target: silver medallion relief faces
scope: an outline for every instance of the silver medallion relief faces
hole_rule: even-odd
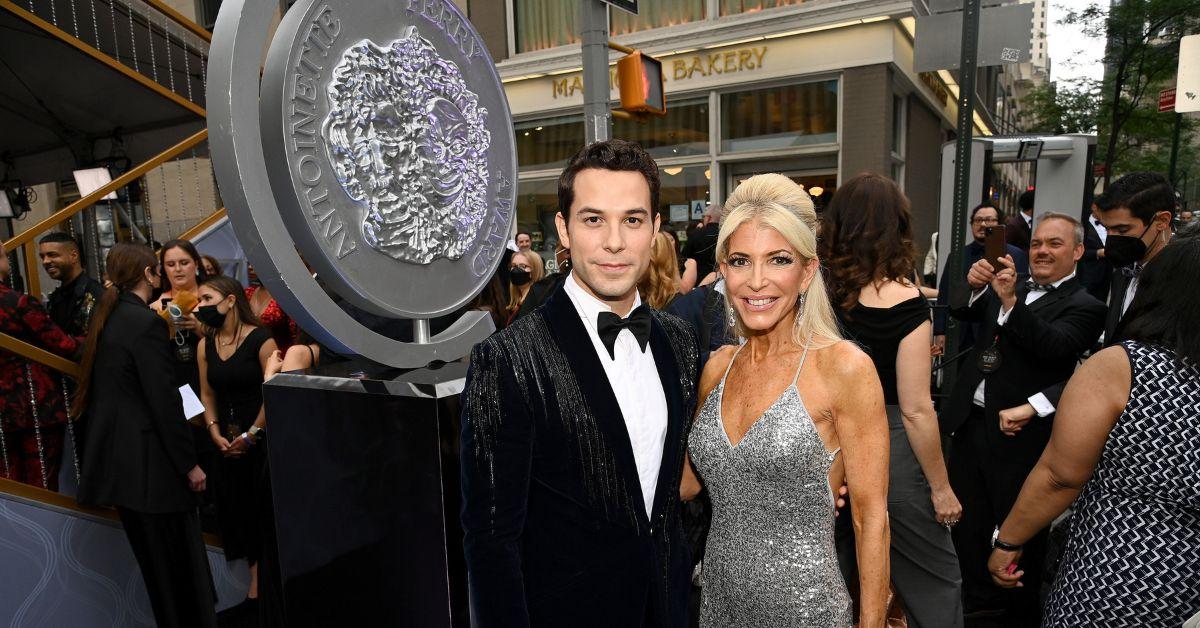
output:
[[[452,312],[470,300],[489,279],[501,257],[514,216],[516,161],[508,104],[494,66],[472,27],[447,0],[405,0],[387,3],[321,0],[292,7],[273,43],[263,84],[264,143],[271,183],[287,227],[302,255],[337,293],[363,309],[388,317],[428,318]]]
[[[324,126],[324,139],[343,191],[366,208],[361,227],[364,240],[374,249],[400,261],[427,265],[438,257],[459,260],[474,241],[486,215],[488,176],[487,159],[491,138],[486,126],[487,109],[478,106],[478,98],[466,85],[457,65],[440,57],[431,43],[420,35],[415,27],[408,27],[404,37],[383,48],[366,39],[349,48],[335,68],[327,90],[331,108]]]

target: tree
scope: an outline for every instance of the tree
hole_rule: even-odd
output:
[[[1068,13],[1059,23],[1080,26],[1087,36],[1107,39],[1104,61],[1107,70],[1098,90],[1100,97],[1095,121],[1099,136],[1099,156],[1105,165],[1104,184],[1106,188],[1114,169],[1123,170],[1158,162],[1154,154],[1170,148],[1172,120],[1170,115],[1157,113],[1156,103],[1159,89],[1173,82],[1178,62],[1179,41],[1183,35],[1200,31],[1200,3],[1196,0],[1120,0],[1111,5],[1094,3],[1081,10]],[[1055,98],[1054,103],[1065,111],[1078,111],[1070,106],[1078,93],[1065,89],[1067,103]],[[1182,137],[1185,141],[1196,125],[1186,119]]]
[[[1095,133],[1097,129],[1101,96],[1101,82],[1086,78],[1078,78],[1049,83],[1034,88],[1023,99],[1023,124],[1027,131],[1052,134],[1083,133]]]

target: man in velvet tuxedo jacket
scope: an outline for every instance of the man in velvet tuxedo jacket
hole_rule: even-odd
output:
[[[687,432],[695,405],[699,349],[687,323],[642,304],[635,286],[649,264],[651,239],[658,230],[658,167],[638,145],[615,140],[586,146],[571,161],[559,180],[559,240],[570,248],[572,272],[547,303],[474,349],[464,399],[461,457],[464,542],[474,627],[685,628],[691,563],[680,526],[679,491]]]
[[[1037,408],[1047,405],[1040,392],[1049,385],[1070,378],[1081,355],[1095,343],[1103,326],[1105,306],[1085,291],[1075,276],[1075,266],[1084,253],[1082,225],[1072,215],[1045,213],[1039,221],[1030,244],[1030,279],[1018,278],[1011,259],[1001,260],[1004,267],[993,273],[985,260],[975,263],[967,277],[973,289],[969,303],[952,303],[952,316],[980,324],[980,332],[944,411],[945,429],[954,433],[948,469],[952,486],[963,504],[963,516],[952,532],[963,575],[964,600],[967,611],[1006,608],[1009,614],[1004,625],[1040,625],[1039,585],[1045,545],[1045,532],[1026,545],[1022,566],[1033,586],[1004,592],[993,584],[986,568],[993,530],[1007,517],[1029,472],[1033,469],[1050,437],[1054,407],[1039,416],[1013,413],[1027,404]]]

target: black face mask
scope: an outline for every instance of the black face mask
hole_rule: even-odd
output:
[[[1138,237],[1133,236],[1108,234],[1104,249],[1104,257],[1115,267],[1122,267],[1130,265],[1141,260],[1145,257],[1148,247],[1142,239],[1151,226],[1149,224]]]
[[[519,267],[512,267],[509,272],[510,282],[517,287],[529,284],[532,280],[532,276],[530,272]]]
[[[205,305],[199,307],[194,310],[194,314],[199,322],[212,329],[220,329],[223,325],[226,319],[227,313],[220,312],[217,305]]]

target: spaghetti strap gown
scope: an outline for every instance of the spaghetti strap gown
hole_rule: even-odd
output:
[[[851,600],[839,569],[834,542],[835,509],[827,475],[838,452],[828,452],[801,398],[796,384],[807,355],[807,347],[791,384],[751,427],[736,445],[731,443],[720,416],[728,369],[717,388],[706,399],[690,433],[689,444],[692,461],[712,500],[713,516],[702,567],[703,580],[700,625],[705,628],[738,627],[846,628],[852,624]]]

